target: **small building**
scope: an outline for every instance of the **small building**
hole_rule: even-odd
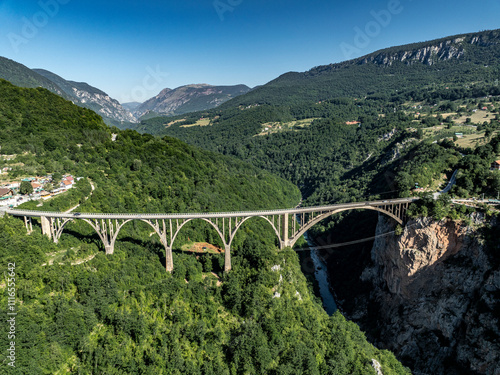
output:
[[[67,180],[63,180],[61,183],[61,187],[65,189],[69,189],[72,188],[73,184],[72,182]]]
[[[0,190],[0,198],[10,197],[14,195],[14,193],[12,189],[5,187],[1,187]]]
[[[500,170],[500,160],[498,160],[494,162],[491,165],[491,169],[496,170]]]
[[[455,135],[457,138],[463,138],[463,133],[460,133],[456,132]]]
[[[34,192],[38,192],[42,190],[43,189],[42,185],[37,182],[33,181],[32,180],[31,185],[32,187]]]

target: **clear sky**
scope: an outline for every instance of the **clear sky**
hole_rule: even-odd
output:
[[[500,0],[485,0],[478,2],[467,0],[384,0],[338,1],[296,0],[73,0],[0,0],[0,55],[14,60],[32,68],[45,68],[69,80],[86,82],[101,89],[120,101],[143,101],[155,95],[163,88],[173,88],[190,83],[207,83],[217,85],[245,84],[252,87],[263,84],[288,71],[305,71],[315,66],[338,62],[357,57],[386,47],[428,40],[463,33],[500,28]]]

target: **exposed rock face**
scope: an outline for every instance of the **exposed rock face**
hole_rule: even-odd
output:
[[[347,317],[357,321],[376,345],[393,350],[400,359],[418,374],[500,374],[500,333],[499,324],[500,270],[496,261],[491,262],[491,251],[480,239],[475,229],[461,222],[447,221],[437,222],[427,218],[410,221],[400,236],[392,235],[378,238],[375,242],[371,253],[373,264],[365,269],[360,279],[372,286],[367,295],[356,295],[355,309],[346,312]],[[377,228],[378,234],[390,232],[394,225],[381,215]]]
[[[77,89],[76,87],[72,87],[73,93],[76,99],[75,104],[93,109],[100,115],[117,121],[135,123],[138,121],[133,114],[122,106],[119,102],[108,95],[104,93],[86,91]]]
[[[112,98],[104,92],[83,82],[79,82],[69,81],[49,71],[41,69],[33,69],[32,71],[50,80],[60,87],[68,98],[75,104],[92,110],[101,115],[106,123],[113,124],[109,121],[137,123],[137,120],[133,114],[122,106],[118,101]]]
[[[456,38],[458,39],[442,42],[436,45],[428,46],[414,50],[402,51],[393,54],[387,53],[373,54],[366,57],[359,62],[361,64],[365,64],[370,62],[382,65],[391,65],[396,61],[409,63],[418,62],[428,65],[432,65],[439,61],[454,59],[458,59],[464,56],[464,48],[462,44],[464,38]]]
[[[500,36],[497,30],[489,32],[465,35],[437,41],[431,44],[416,46],[418,45],[409,45],[407,49],[401,49],[394,51],[390,49],[374,53],[361,58],[357,60],[357,64],[361,64],[374,63],[380,65],[390,66],[396,61],[408,64],[417,63],[422,63],[430,66],[440,61],[463,59],[467,52],[468,46],[489,47],[500,43]]]
[[[250,91],[250,88],[244,85],[228,86],[215,86],[204,84],[194,84],[180,87],[172,90],[168,88],[164,89],[156,96],[139,105],[135,111],[135,115],[139,117],[149,112],[169,115],[180,114],[213,108],[235,97]]]

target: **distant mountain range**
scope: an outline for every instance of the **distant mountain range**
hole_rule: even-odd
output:
[[[41,69],[33,69],[33,71],[48,79],[62,89],[65,94],[76,104],[93,110],[104,118],[124,123],[128,122],[133,123],[137,122],[136,118],[116,100],[112,98],[104,92],[96,88],[91,86],[86,83],[70,81],[66,80],[59,76],[49,71]]]
[[[316,67],[306,72],[289,72],[262,86],[251,89],[245,85],[225,86],[213,86],[205,84],[186,85],[175,89],[166,88],[157,95],[143,103],[136,102],[121,104],[102,91],[85,83],[69,81],[51,72],[40,69],[31,69],[14,61],[0,57],[0,77],[20,87],[43,87],[80,106],[91,109],[103,117],[106,123],[123,128],[132,127],[141,120],[158,116],[172,116],[211,109],[220,106],[224,108],[265,104],[287,106],[303,102],[320,101],[338,97],[359,97],[384,94],[397,91],[419,89],[427,85],[460,82],[493,81],[499,77],[498,60],[500,53],[500,30],[493,30],[448,37],[436,40],[383,49],[349,61]]]
[[[179,115],[214,108],[227,101],[233,98],[246,93],[251,90],[247,85],[224,86],[214,86],[206,84],[194,84],[180,87],[172,90],[167,88],[163,90],[156,96],[148,100],[136,108],[134,112],[137,117],[140,117],[151,112],[161,115]]]
[[[0,57],[0,77],[9,81],[17,86],[31,88],[38,87],[42,87],[82,107],[88,108],[101,115],[107,124],[122,127],[128,127],[123,125],[137,122],[136,118],[117,101],[102,91],[85,83],[81,83],[67,80],[51,72],[40,69],[31,69],[12,60]]]
[[[452,36],[430,41],[386,48],[352,60],[317,67],[305,72],[288,72],[266,84],[255,89],[223,106],[254,105],[262,104],[279,105],[289,105],[301,102],[320,101],[338,97],[360,97],[377,93],[420,88],[434,84],[485,81],[499,79],[498,65],[500,56],[500,29]]]
[[[210,109],[215,107],[239,95],[249,92],[250,88],[244,85],[228,86],[214,86],[203,84],[183,86],[175,89],[164,89],[158,95],[142,104],[136,102],[121,104],[101,90],[86,83],[70,81],[44,69],[31,69],[10,59],[0,57],[0,77],[17,86],[31,88],[42,87],[82,107],[88,108],[101,115],[108,125],[113,125],[123,128],[131,127],[140,120],[141,116],[171,115]]]

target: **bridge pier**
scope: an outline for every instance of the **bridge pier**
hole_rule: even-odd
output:
[[[172,247],[170,246],[165,245],[165,249],[166,265],[166,271],[171,273],[173,270],[173,260]]]
[[[32,221],[31,217],[27,217],[25,216],[24,218],[25,226],[29,235],[30,234],[33,232]]]
[[[50,239],[52,239],[52,226],[48,218],[44,216],[41,216],[40,218],[41,220],[42,234],[47,236]]]
[[[285,213],[282,218],[282,241],[280,241],[282,250],[283,249],[290,245],[289,236],[289,217],[288,213]]]
[[[225,272],[229,272],[231,269],[231,252],[230,245],[225,244],[225,261],[224,270]]]
[[[114,252],[114,244],[111,244],[107,243],[109,244],[104,243],[105,251],[106,254],[108,255],[112,255]]]

